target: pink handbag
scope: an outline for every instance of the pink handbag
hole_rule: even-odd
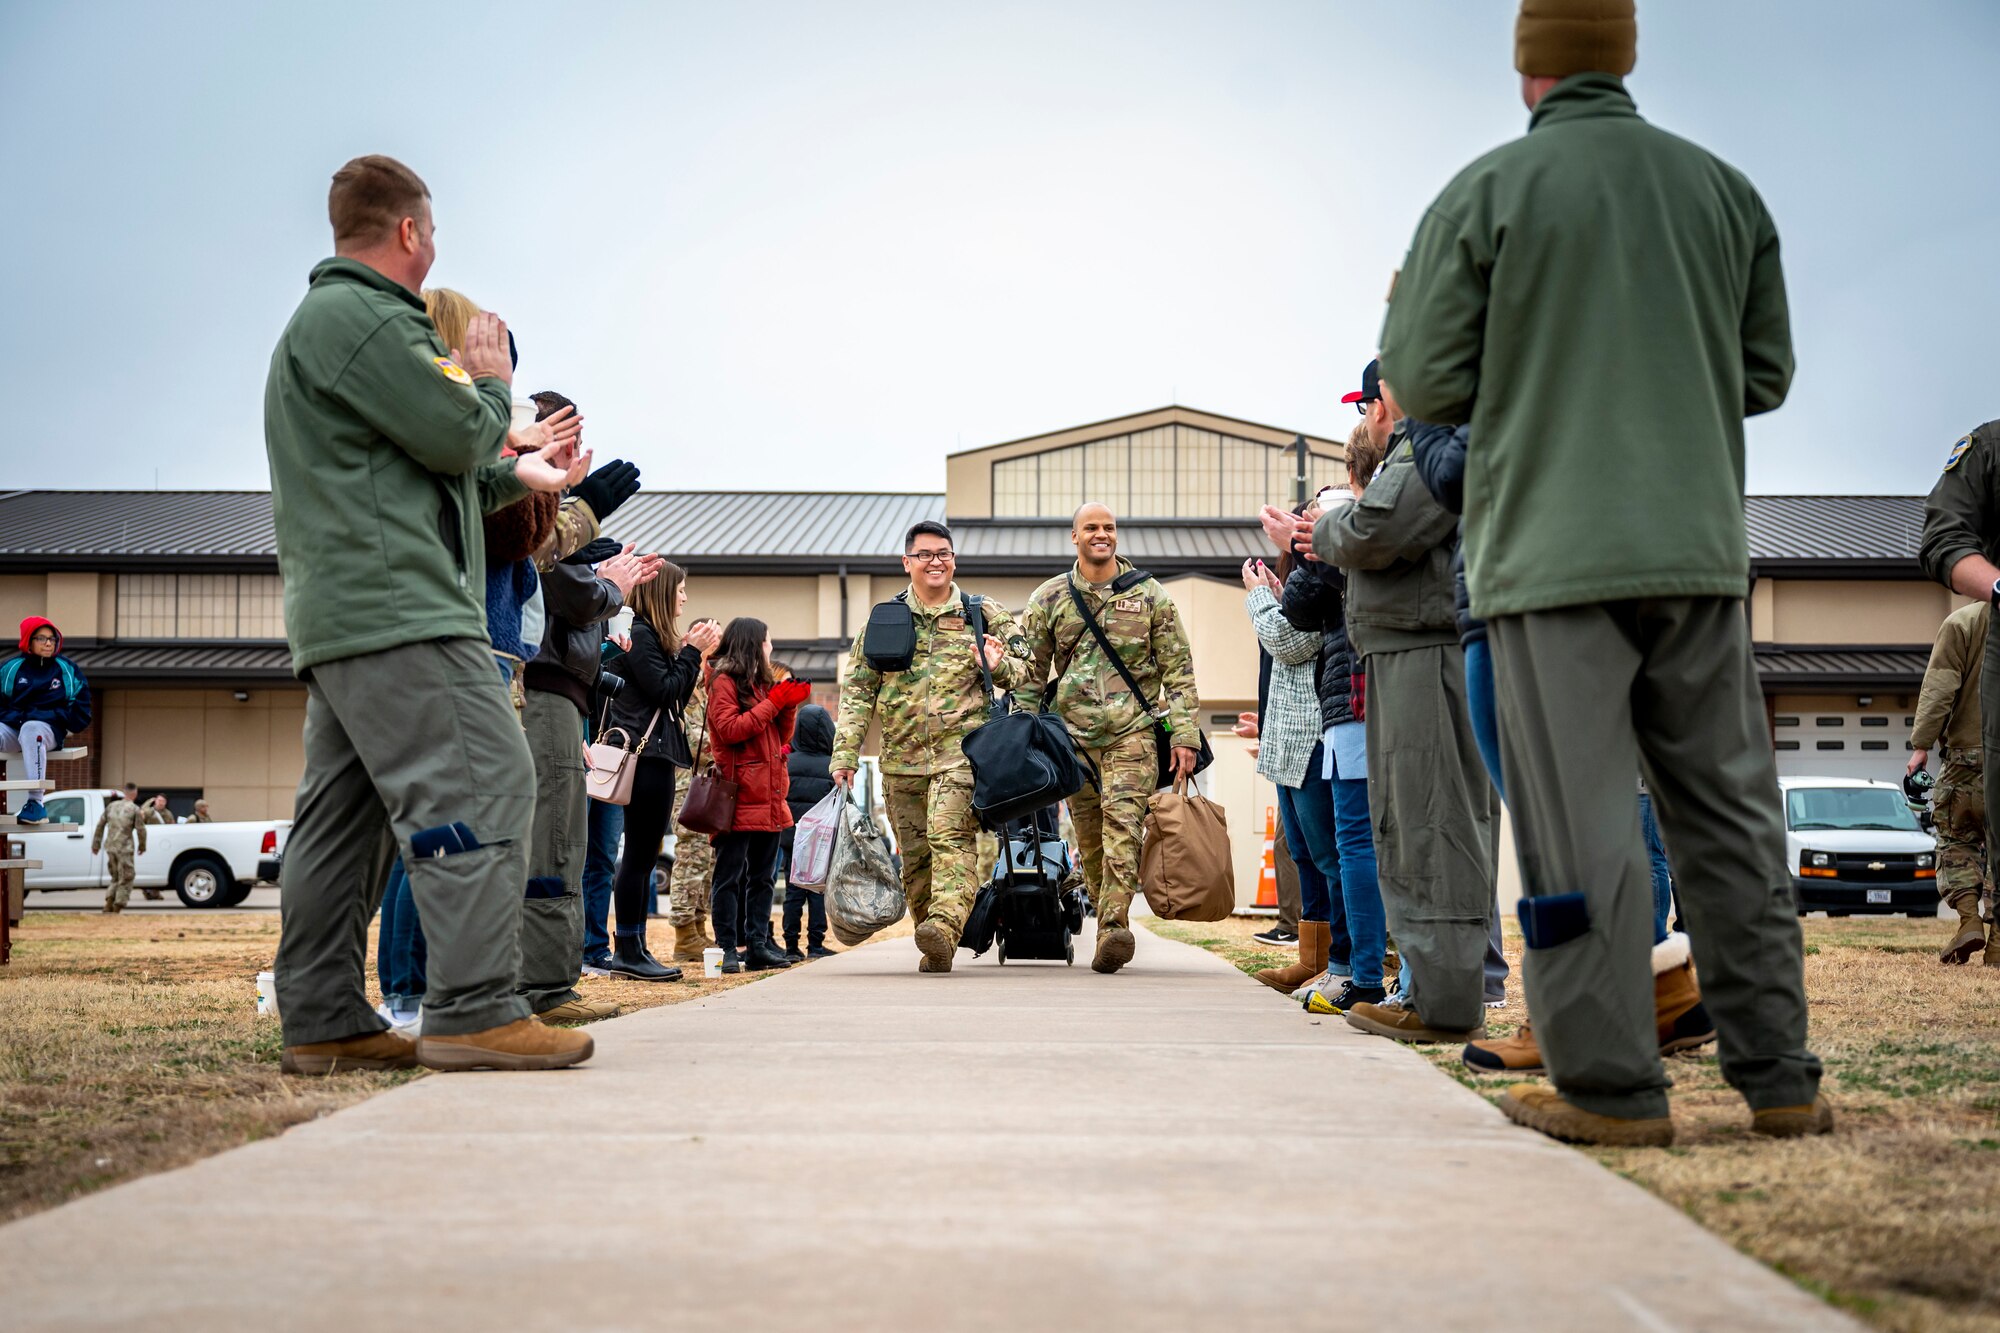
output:
[[[636,769],[636,759],[649,742],[660,716],[657,708],[647,728],[636,744],[632,744],[624,728],[616,728],[600,731],[598,740],[586,746],[586,790],[588,798],[623,807],[631,802]]]

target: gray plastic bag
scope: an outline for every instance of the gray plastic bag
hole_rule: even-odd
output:
[[[855,947],[903,917],[906,906],[900,880],[881,835],[866,814],[852,803],[843,800],[840,823],[823,892],[829,922],[836,937],[844,946]]]

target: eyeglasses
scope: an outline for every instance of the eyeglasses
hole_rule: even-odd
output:
[[[1365,417],[1367,415],[1370,405],[1378,399],[1363,398],[1355,403],[1358,414]]]
[[[951,563],[955,558],[955,552],[949,549],[933,551],[917,551],[907,553],[905,558],[923,564],[940,566]]]

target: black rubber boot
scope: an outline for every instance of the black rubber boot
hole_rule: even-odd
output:
[[[770,940],[761,937],[750,942],[744,952],[745,966],[750,970],[763,970],[784,969],[791,964]]]
[[[649,956],[640,937],[629,935],[615,936],[613,955],[606,965],[606,970],[617,975],[637,980],[653,982],[665,982],[681,979],[681,969],[660,964]]]
[[[788,963],[799,963],[805,961],[806,955],[800,951],[796,935],[787,937],[784,955]]]

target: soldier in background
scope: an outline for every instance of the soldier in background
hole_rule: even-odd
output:
[[[194,803],[193,812],[185,822],[192,824],[202,824],[215,822],[205,799],[199,799]]]
[[[1070,799],[1086,877],[1096,902],[1097,938],[1093,969],[1103,973],[1115,972],[1132,958],[1136,941],[1128,925],[1128,904],[1138,887],[1140,843],[1150,797],[1158,786],[1158,744],[1153,727],[1156,708],[1170,733],[1172,776],[1176,782],[1191,776],[1198,758],[1198,700],[1189,642],[1175,605],[1160,584],[1117,555],[1117,522],[1109,507],[1091,501],[1075,511],[1070,538],[1078,554],[1072,570],[1047,581],[1032,595],[1024,618],[1029,664],[1021,691],[1023,707],[1036,707],[1045,686],[1053,685],[1055,711],[1061,715],[1081,753],[1097,768],[1098,786],[1087,785]],[[1079,613],[1072,589],[1081,597],[1147,697],[1135,697]]]
[[[104,852],[110,881],[103,911],[108,914],[123,912],[132,890],[135,872],[134,842],[136,837],[136,853],[146,851],[146,828],[149,821],[137,803],[138,789],[135,784],[127,784],[122,795],[108,801],[93,834],[92,853]]]
[[[1918,560],[1929,577],[1989,608],[2000,599],[2000,495],[2000,422],[1987,422],[1960,438],[1949,451],[1943,472],[1928,497]],[[2000,673],[1981,673],[1977,691],[1987,866],[1994,866],[1995,809],[2000,806],[2000,697]],[[1988,614],[1985,635],[1989,647],[1999,619]],[[1987,965],[1996,965],[1996,950],[1990,942],[1985,953]],[[1937,799],[1939,830],[1943,835],[1943,800]],[[1975,697],[1972,685],[1963,687],[1968,698]],[[1961,919],[1960,937],[1968,924]]]
[[[708,836],[688,833],[677,837],[674,863],[671,870],[666,918],[675,931],[674,962],[701,963],[704,949],[715,944],[705,925],[708,918],[714,865],[714,848]],[[686,736],[706,737],[707,690],[698,680],[682,715]],[[694,772],[678,767],[675,775],[674,808],[677,817]],[[713,765],[705,747],[699,757],[703,772]]]
[[[859,766],[859,751],[873,718],[880,718],[884,799],[902,854],[902,880],[922,956],[920,972],[948,973],[978,888],[978,823],[972,812],[972,772],[959,742],[990,716],[980,662],[982,658],[999,691],[1013,688],[1023,676],[1022,646],[1012,614],[992,599],[978,599],[985,637],[975,639],[964,596],[956,583],[952,533],[943,524],[925,520],[906,533],[903,563],[912,585],[902,596],[913,618],[916,645],[908,669],[888,672],[868,663],[866,635],[855,638],[841,682],[838,722],[831,765],[835,782],[845,790]]]
[[[149,801],[140,806],[142,821],[147,825],[163,826],[177,822],[168,808],[166,796],[162,793],[156,795]],[[162,901],[164,896],[161,889],[154,887],[147,887],[141,890],[143,897],[150,901]]]
[[[1984,946],[1986,967],[2000,967],[2000,925],[1982,925],[1981,916],[1992,917],[1992,880],[1988,868],[1979,695],[1991,607],[1978,601],[1951,614],[1940,627],[1924,677],[1910,742],[1912,751],[1905,773],[1914,773],[1925,766],[1934,747],[1941,767],[1931,796],[1937,831],[1937,882],[1944,900],[1958,915],[1957,931],[1938,957],[1945,964],[1964,964]]]

